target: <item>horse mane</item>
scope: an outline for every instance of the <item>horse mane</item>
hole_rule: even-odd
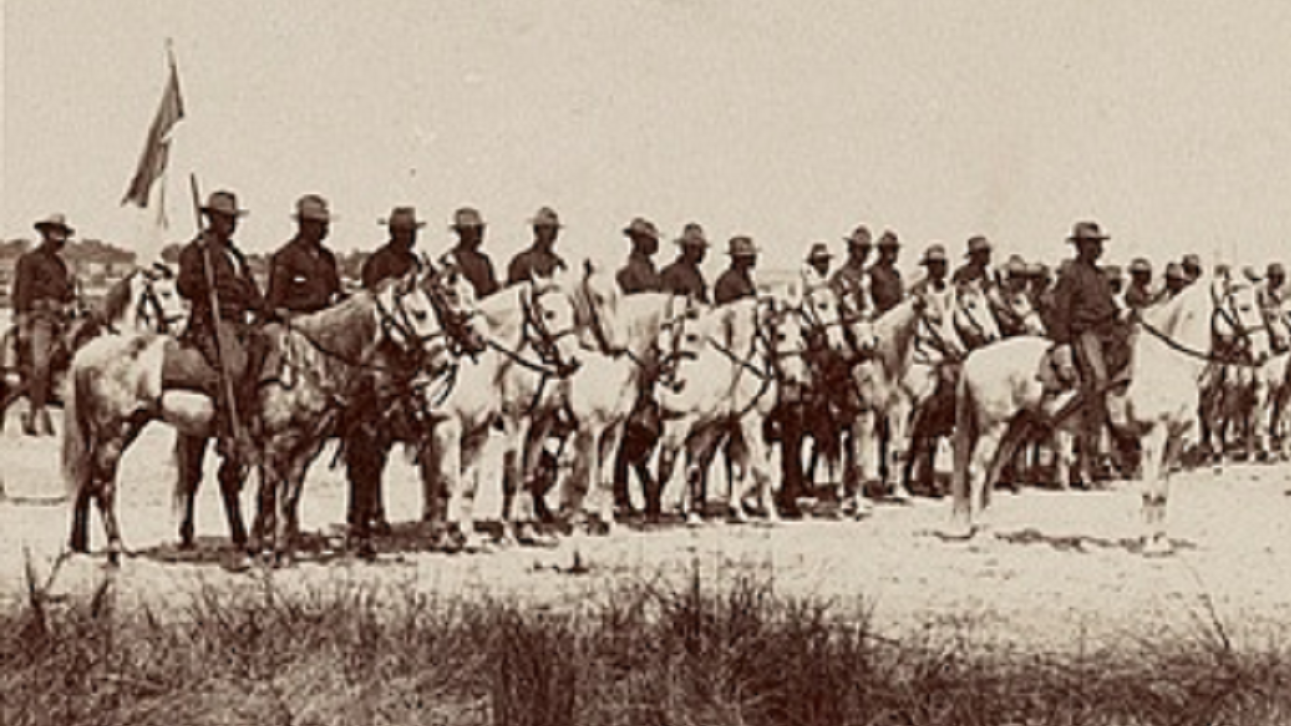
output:
[[[362,354],[363,348],[375,337],[377,321],[373,313],[376,306],[376,292],[361,291],[334,305],[315,312],[302,315],[291,320],[287,328],[297,330],[315,346],[333,354],[357,360]]]

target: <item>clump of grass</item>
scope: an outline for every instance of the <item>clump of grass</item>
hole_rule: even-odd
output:
[[[129,610],[115,606],[110,584],[82,602],[44,603],[36,586],[27,607],[0,614],[0,724],[507,724],[910,724],[918,726],[997,724],[1258,724],[1287,722],[1291,715],[1291,669],[1279,647],[1256,652],[1235,649],[1217,618],[1196,635],[1163,641],[1124,643],[1101,652],[1063,655],[1028,653],[976,644],[960,630],[937,630],[893,640],[874,632],[865,606],[778,596],[768,582],[742,579],[719,589],[706,586],[696,571],[685,586],[662,588],[635,582],[563,609],[420,592],[410,587],[326,586],[293,595],[276,590],[269,579],[258,589],[230,593],[202,587],[183,608]]]

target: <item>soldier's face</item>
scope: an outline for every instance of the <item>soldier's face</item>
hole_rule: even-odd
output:
[[[693,263],[696,264],[702,263],[706,255],[706,248],[701,245],[688,245],[683,248],[683,257]]]
[[[543,245],[550,246],[556,241],[559,233],[559,228],[552,225],[534,226],[535,240]]]
[[[855,260],[862,261],[866,259],[869,255],[871,248],[870,246],[862,245],[851,245],[849,249],[851,255]]]
[[[1084,259],[1091,262],[1098,260],[1102,256],[1103,250],[1103,242],[1100,240],[1081,240],[1078,244],[1078,253]]]
[[[236,230],[238,222],[238,217],[234,215],[228,215],[217,213],[208,215],[208,228],[214,235],[221,239],[229,239]]]
[[[639,251],[648,256],[654,255],[658,250],[659,243],[657,239],[653,237],[642,235],[636,235],[633,239],[634,244]]]
[[[947,274],[948,268],[946,263],[941,261],[931,261],[926,264],[928,274],[930,279],[935,280],[941,280],[945,278]]]
[[[1285,279],[1284,275],[1275,273],[1268,276],[1269,283],[1273,287],[1280,287],[1284,283]]]
[[[302,235],[308,239],[319,241],[323,241],[328,237],[330,229],[330,222],[323,220],[300,220],[299,227]]]
[[[457,231],[460,243],[464,247],[472,249],[479,247],[482,243],[484,231],[484,227],[474,226],[468,227],[458,227]]]
[[[391,229],[391,238],[395,245],[406,249],[410,249],[415,246],[418,234],[417,227],[398,227]]]
[[[1151,281],[1151,274],[1147,272],[1136,272],[1132,274],[1132,278],[1133,284],[1139,287],[1147,287]]]

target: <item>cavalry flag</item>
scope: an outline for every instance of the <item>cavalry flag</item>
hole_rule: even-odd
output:
[[[120,204],[132,203],[141,208],[147,208],[151,188],[158,178],[164,174],[168,159],[171,129],[185,116],[176,65],[172,54],[169,60],[169,75],[159,108],[150,128],[136,171]]]

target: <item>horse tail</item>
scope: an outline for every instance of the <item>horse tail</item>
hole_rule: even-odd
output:
[[[94,371],[74,358],[69,375],[70,381],[64,403],[64,427],[62,445],[62,470],[67,491],[73,498],[90,484],[91,453],[89,409],[92,403]]]
[[[960,373],[955,389],[955,426],[952,435],[953,448],[952,495],[957,503],[969,507],[970,487],[970,469],[973,451],[978,435],[976,402],[971,383],[968,367],[964,366]]]

